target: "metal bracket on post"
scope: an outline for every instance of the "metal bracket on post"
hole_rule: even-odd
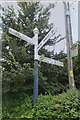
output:
[[[34,99],[33,106],[35,106],[37,102],[38,96],[38,48],[37,50],[38,44],[38,35],[39,33],[38,28],[35,28],[33,31],[35,36],[34,37],[35,42],[36,44],[34,46]]]

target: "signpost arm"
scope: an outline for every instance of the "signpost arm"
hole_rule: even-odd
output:
[[[61,62],[57,60],[53,59],[43,56],[43,57],[39,55],[38,54],[39,60],[39,61],[51,64],[56,65],[63,67],[64,66],[63,62]]]
[[[28,36],[21,33],[11,28],[9,28],[9,33],[25,41],[31,44],[34,44],[35,46],[35,41],[33,41],[33,38],[28,37]]]
[[[38,34],[39,32],[37,28],[36,27],[33,31],[35,36],[34,37],[34,38],[36,42],[36,44],[34,46],[34,99],[33,106],[35,106],[38,98],[38,48],[37,50],[38,44]]]
[[[50,31],[43,39],[39,44],[38,46],[38,50],[40,50],[43,45],[53,36],[56,32],[54,32],[53,27]]]

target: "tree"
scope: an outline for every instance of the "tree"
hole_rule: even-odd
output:
[[[22,80],[24,85],[27,81],[28,84],[28,80],[30,80],[32,79],[28,85],[31,84],[29,85],[33,86],[33,79],[29,76],[31,76],[31,73],[28,73],[26,77],[26,73],[25,73],[24,77],[19,77],[24,75],[20,74],[19,76],[18,72],[23,73],[24,69],[24,63],[25,63],[27,67],[27,64],[30,63],[29,70],[30,71],[32,70],[33,64],[33,46],[29,45],[26,49],[25,44],[25,42],[23,41],[21,41],[17,38],[13,36],[8,33],[8,28],[10,27],[27,35],[31,37],[33,37],[33,30],[36,25],[38,26],[40,34],[41,34],[42,29],[45,28],[45,29],[43,33],[43,36],[46,31],[46,27],[48,30],[48,32],[51,28],[51,25],[49,24],[47,24],[49,19],[50,11],[49,11],[51,6],[51,8],[54,6],[48,5],[50,6],[46,8],[42,11],[43,7],[37,2],[35,3],[30,3],[24,2],[18,4],[21,10],[17,11],[19,12],[18,16],[15,14],[14,9],[12,6],[8,6],[8,8],[7,10],[3,8],[3,11],[4,13],[2,18],[3,22],[3,40],[4,38],[3,45],[3,56],[6,61],[3,65],[4,69],[5,68],[3,76],[3,87],[9,88],[8,91],[14,90],[15,87],[15,90],[19,90],[21,86],[18,83],[18,86],[14,85],[18,82],[16,81],[20,82]],[[39,15],[39,19],[37,22],[36,19],[35,20],[37,14]],[[40,42],[42,36],[38,38]],[[26,88],[28,87],[30,89],[28,86],[24,87]],[[43,12],[41,14],[40,10],[41,11]],[[46,23],[44,22],[45,20],[46,22]],[[29,69],[27,68],[26,68],[27,70]],[[33,88],[32,86],[31,89]],[[43,18],[42,16],[43,14]],[[6,91],[5,89],[4,91]],[[33,74],[32,75],[33,77]]]
[[[8,28],[10,27],[16,30],[21,32],[26,35],[30,37],[33,37],[33,29],[37,26],[39,30],[39,42],[41,41],[50,30],[53,26],[53,24],[49,22],[50,13],[50,9],[54,8],[54,4],[51,4],[45,8],[38,2],[19,2],[18,5],[20,8],[18,11],[18,17],[14,11],[14,9],[12,6],[8,6],[8,8],[7,10],[3,8],[3,11],[4,13],[2,18],[3,22],[3,40],[4,38],[3,45],[3,56],[6,61],[3,65],[5,69],[4,68],[3,77],[3,87],[4,91],[15,91],[19,92],[22,91],[26,91],[27,94],[32,94],[33,86],[33,46],[29,45],[30,46],[25,47],[25,42],[8,33]],[[69,84],[67,82],[63,83],[64,79],[67,79],[67,74],[65,75],[64,69],[59,70],[59,67],[50,65],[46,65],[44,62],[39,69],[39,93],[43,93],[43,94],[51,92],[53,95],[54,93],[57,94],[57,92],[62,92],[60,91],[64,90],[65,84]],[[61,60],[65,55],[61,53],[60,53],[59,57],[56,53],[56,55],[53,54],[53,50],[51,53],[44,49],[46,48],[44,47],[40,50],[39,54],[43,54],[45,52],[47,56],[53,55],[54,58],[59,58],[60,54],[62,56]],[[54,39],[49,41],[46,45],[52,43],[56,42],[54,37]],[[59,35],[55,37],[58,38],[59,38],[60,35]],[[55,70],[55,69],[57,70],[57,75]],[[53,87],[53,86],[55,86],[54,90]],[[59,90],[57,90],[58,88],[59,86]],[[46,67],[46,71],[45,69]],[[63,76],[64,74],[64,78]],[[55,79],[54,77],[55,75]],[[52,92],[50,91],[54,91]],[[65,70],[66,72],[66,69]],[[56,93],[55,92],[56,90]]]

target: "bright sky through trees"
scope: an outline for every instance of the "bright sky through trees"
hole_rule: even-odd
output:
[[[57,33],[55,34],[61,34],[62,38],[63,37],[66,35],[65,32],[65,22],[64,11],[64,7],[63,2],[57,2],[55,7],[51,12],[50,22],[53,22],[55,27],[55,30],[57,30]],[[72,32],[73,42],[79,41],[78,40],[78,2],[70,2],[70,10],[71,18]],[[66,39],[62,41],[54,46],[50,47],[46,47],[50,50],[54,49],[57,53],[58,52],[62,50],[65,52],[66,52],[66,51]],[[13,5],[16,11],[17,9],[17,4],[14,3],[16,2],[2,2],[2,5],[6,6],[9,5]],[[48,0],[47,2],[41,2],[41,4],[45,5],[45,6],[49,4]]]

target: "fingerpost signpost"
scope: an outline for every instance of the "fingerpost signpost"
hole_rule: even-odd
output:
[[[43,57],[42,60],[40,55],[38,55],[38,51],[42,48],[40,47],[44,47],[42,46],[55,34],[53,30],[53,27],[48,34],[44,37],[42,41],[38,44],[38,37],[39,31],[37,27],[33,30],[34,34],[34,37],[32,38],[29,37],[11,28],[9,28],[9,33],[29,43],[27,45],[31,44],[34,45],[34,97],[33,106],[35,106],[37,102],[38,96],[38,61],[45,62],[50,64],[57,65],[63,67],[63,65],[64,67],[63,62],[58,61],[47,57]]]

